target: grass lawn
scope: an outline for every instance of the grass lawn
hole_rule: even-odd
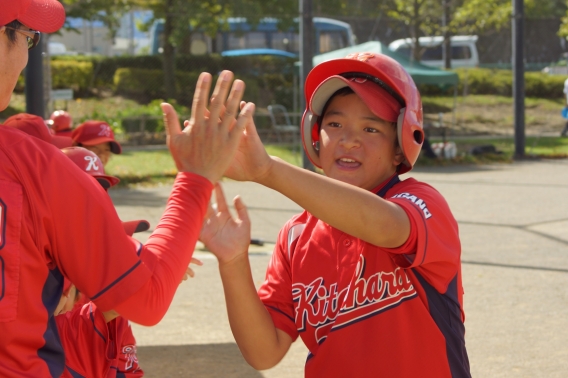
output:
[[[106,173],[120,178],[119,186],[149,186],[170,183],[173,181],[177,172],[174,162],[170,155],[168,150],[151,150],[149,151],[125,151],[120,155],[113,155],[105,169]],[[269,154],[277,156],[292,164],[301,165],[301,155],[296,151],[292,151],[291,147],[284,146],[268,145],[266,148]]]
[[[106,169],[107,173],[118,177],[122,180],[118,186],[149,186],[172,183],[177,171],[174,163],[167,150],[155,150],[151,151],[126,151],[121,155],[113,155]],[[457,146],[458,156],[453,160],[419,158],[416,166],[445,166],[459,164],[472,164],[505,163],[511,162],[514,151],[514,138],[489,138],[461,138],[453,139]],[[526,137],[526,156],[530,158],[568,158],[568,138],[552,137]],[[292,151],[291,146],[267,145],[266,148],[269,154],[277,156],[294,165],[301,166],[301,155],[296,151]],[[495,146],[497,150],[503,152],[499,154],[489,154],[482,156],[473,156],[468,153],[474,146],[489,145]],[[432,143],[440,140],[433,139]]]

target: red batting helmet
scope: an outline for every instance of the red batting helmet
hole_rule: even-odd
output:
[[[354,90],[374,114],[388,121],[392,121],[397,123],[398,140],[405,159],[397,170],[401,174],[411,170],[419,155],[424,138],[421,98],[415,84],[408,72],[395,60],[385,55],[366,52],[350,54],[342,59],[336,59],[324,62],[314,67],[308,75],[304,88],[307,105],[302,121],[302,138],[304,150],[311,161],[314,165],[321,168],[318,151],[314,148],[315,142],[319,140],[319,129],[318,120],[325,104],[335,92],[343,87],[349,86]]]
[[[69,113],[65,111],[61,110],[55,110],[51,115],[48,123],[52,129],[56,132],[66,130],[71,128],[72,124],[72,119]]]
[[[121,180],[113,176],[106,175],[104,169],[102,162],[98,156],[93,152],[82,147],[68,147],[60,150],[65,154],[82,170],[86,173],[94,177],[101,185],[106,190],[115,185]]]

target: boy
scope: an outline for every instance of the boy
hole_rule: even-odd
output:
[[[114,138],[114,134],[110,126],[104,121],[91,120],[83,123],[76,127],[72,132],[71,136],[73,140],[73,145],[83,147],[97,154],[105,166],[109,161],[111,154],[121,154],[122,151],[121,146]]]
[[[63,110],[55,110],[51,115],[49,120],[47,120],[47,123],[55,135],[63,136],[67,137],[71,137],[72,131],[72,118],[68,112]]]
[[[50,134],[49,129],[42,117],[25,113],[20,113],[11,116],[5,120],[3,124],[6,126],[11,126],[37,138],[53,145],[60,149],[71,146],[73,142],[70,137],[55,135]]]
[[[457,225],[444,198],[433,188],[412,178],[401,181],[397,175],[410,171],[418,156],[423,140],[421,99],[414,82],[400,64],[388,57],[371,53],[359,53],[318,65],[310,73],[305,84],[307,106],[302,123],[303,147],[312,162],[324,171],[326,177],[290,165],[267,155],[252,123],[248,124],[239,150],[227,175],[233,179],[254,181],[281,192],[307,210],[288,221],[281,231],[264,282],[257,293],[251,276],[246,244],[250,229],[244,205],[237,198],[235,205],[240,219],[231,221],[220,188],[216,189],[218,213],[208,217],[200,238],[218,258],[231,327],[237,343],[247,362],[259,370],[273,367],[281,360],[294,340],[300,336],[310,351],[305,368],[305,377],[470,377],[469,365],[464,338],[460,253],[460,244]]]

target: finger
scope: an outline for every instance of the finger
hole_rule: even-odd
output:
[[[186,275],[188,275],[188,276],[193,278],[195,275],[194,271],[192,269],[188,267],[186,271]]]
[[[240,196],[236,196],[233,201],[237,214],[238,219],[243,222],[247,224],[250,224],[250,219],[249,217],[247,208]]]
[[[200,260],[196,258],[192,257],[191,259],[191,263],[192,263],[199,266],[203,266],[203,262]]]
[[[210,114],[210,120],[214,121],[218,120],[225,105],[225,101],[233,78],[233,73],[227,70],[223,70],[219,76],[214,92],[209,108]]]
[[[243,111],[242,110],[247,103],[244,101],[240,101],[239,108],[239,110]]]
[[[218,182],[215,186],[215,195],[217,206],[217,212],[222,213],[227,213],[229,212],[223,190],[220,184]]]
[[[204,218],[205,221],[203,222],[206,222],[213,217],[216,213],[215,209],[212,202],[209,202],[207,209],[206,214]]]
[[[205,115],[207,108],[207,100],[210,89],[211,81],[211,75],[203,71],[199,76],[194,94],[192,105],[192,109],[191,118],[194,120],[201,120]]]
[[[238,145],[245,129],[247,135],[251,135],[256,132],[256,130],[253,119],[255,107],[254,103],[247,103],[243,108],[240,113],[236,123],[232,130],[229,133],[229,148],[236,148]]]
[[[226,109],[224,115],[222,119],[222,128],[227,131],[234,123],[236,118],[239,111],[239,104],[241,100],[244,93],[245,87],[245,83],[241,80],[235,80],[233,84],[232,88],[226,103]]]
[[[161,106],[163,113],[163,117],[167,138],[181,133],[181,128],[178,117],[177,113],[171,104],[167,103],[162,103]]]

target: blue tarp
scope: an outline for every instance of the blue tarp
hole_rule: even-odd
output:
[[[239,56],[262,55],[267,55],[284,57],[293,58],[299,57],[293,53],[281,50],[264,48],[258,48],[256,49],[246,49],[226,50],[221,53],[222,56]]]

